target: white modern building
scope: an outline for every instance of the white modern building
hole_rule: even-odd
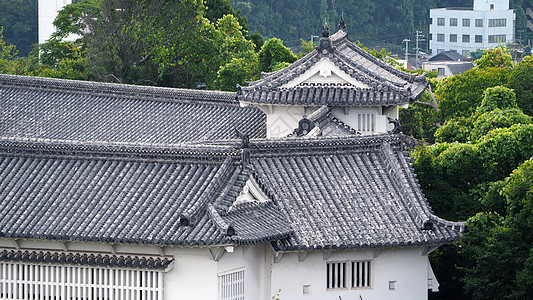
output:
[[[408,152],[410,140],[397,129],[398,107],[410,104],[418,98],[429,84],[425,76],[397,71],[355,45],[343,29],[331,36],[326,29],[317,49],[286,68],[266,75],[235,92],[206,91],[137,86],[6,75],[0,75],[0,232],[0,299],[110,300],[219,299],[224,300],[319,299],[428,299],[428,290],[437,290],[438,285],[427,255],[440,246],[460,239],[465,223],[446,221],[434,215],[419,185]]]
[[[54,28],[53,22],[57,16],[58,12],[64,7],[72,3],[72,0],[38,0],[38,43],[41,44],[48,40],[55,31],[55,26]]]
[[[516,18],[514,10],[509,9],[509,0],[474,0],[473,8],[439,8],[430,10],[430,47],[433,56],[444,51],[456,51],[463,56],[468,57],[470,52],[478,49],[486,49],[510,42],[513,42],[515,37],[515,20]]]

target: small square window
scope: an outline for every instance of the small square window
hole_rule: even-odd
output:
[[[470,27],[470,19],[466,18],[464,18],[463,20],[462,18],[462,23],[463,27]]]
[[[483,19],[475,19],[475,27],[483,27]]]
[[[468,50],[462,50],[462,56],[466,58],[466,57],[470,57],[470,51]]]
[[[438,76],[445,76],[445,69],[443,68],[438,68]]]
[[[309,285],[303,285],[303,293],[304,295],[308,295],[311,294],[311,286]]]
[[[482,43],[483,41],[483,36],[481,35],[475,35],[475,43]]]
[[[437,26],[445,26],[445,18],[437,18]]]
[[[453,27],[457,26],[457,18],[450,18],[450,26],[454,26]]]
[[[457,34],[450,34],[450,42],[454,42],[453,43],[457,42]]]
[[[440,42],[444,42],[444,38],[445,38],[444,34],[437,34],[437,41]]]
[[[464,35],[466,34],[462,35],[462,42],[465,43],[470,43],[470,35]]]
[[[389,290],[395,290],[396,288],[396,281],[389,281]]]

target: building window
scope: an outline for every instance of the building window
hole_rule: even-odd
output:
[[[327,275],[327,289],[342,289],[346,288],[346,268],[347,262],[328,262],[326,267]]]
[[[443,68],[438,68],[438,76],[445,76],[445,69]]]
[[[346,289],[348,280],[351,288],[355,289],[358,288],[371,288],[371,261],[350,261],[348,262],[329,262],[326,264],[327,278],[327,289]]]
[[[240,269],[240,270],[222,273],[218,275],[219,300],[244,300],[244,269]]]
[[[470,27],[470,19],[466,18],[465,18],[463,19],[462,20],[462,26],[465,27]]]
[[[475,27],[483,27],[483,19],[475,19]]]
[[[469,43],[470,41],[470,35],[462,35],[462,42],[465,43]]]
[[[470,56],[470,51],[468,50],[462,50],[462,56],[465,57],[465,58]]]
[[[371,275],[371,265],[370,261],[352,261],[352,271],[351,282],[352,288],[367,288],[372,286],[370,281]]]
[[[62,265],[52,265],[10,262],[0,262],[0,299],[78,299],[82,300],[89,299],[109,299],[117,295],[129,295],[128,299],[163,300],[163,271],[153,270],[125,269],[84,266]]]
[[[489,19],[489,27],[505,27],[506,25],[506,20],[505,18],[501,18],[499,19]]]
[[[433,34],[429,33],[429,40],[432,40],[432,35]]]
[[[454,42],[453,43],[457,42],[457,34],[450,34],[449,39],[450,37],[450,42]]]
[[[445,18],[437,18],[437,26],[445,26]]]
[[[475,43],[482,43],[483,37],[482,35],[475,35]]]
[[[441,54],[440,53],[444,52],[444,49],[437,49],[437,54]]]
[[[368,131],[373,132],[375,129],[375,115],[373,114],[358,114],[358,126],[357,130],[360,131]]]
[[[490,4],[490,9],[491,11],[494,10],[494,4]]]
[[[457,18],[450,18],[450,26],[455,26],[453,27],[457,26]]]
[[[488,38],[488,42],[491,43],[505,43],[506,41],[506,35],[504,34],[502,35],[489,35]]]
[[[430,18],[430,24],[429,22],[430,25],[433,24],[433,18]]]
[[[440,42],[444,42],[444,39],[445,35],[443,34],[437,34],[437,41]]]

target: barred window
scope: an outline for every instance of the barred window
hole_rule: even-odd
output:
[[[346,288],[346,268],[347,262],[329,262],[326,267],[327,273],[327,289],[341,289]]]
[[[358,114],[358,126],[357,130],[360,131],[372,131],[372,133],[375,129],[375,115],[373,114]]]
[[[39,299],[54,300],[65,300],[69,299],[88,300],[120,299],[127,300],[133,299],[154,300],[163,300],[163,271],[155,270],[127,269],[100,267],[64,265],[52,265],[10,262],[0,262],[0,299],[20,299],[35,300]]]
[[[220,300],[244,300],[244,269],[240,269],[240,270],[222,273],[218,275],[218,279],[219,297]]]
[[[371,261],[366,260],[364,261],[332,262],[328,262],[326,265],[326,270],[327,290],[333,290],[350,288],[354,289],[361,288],[371,288]]]
[[[352,277],[351,275],[352,283],[352,288],[364,288],[371,287],[370,278],[371,270],[371,266],[370,261],[352,261]]]

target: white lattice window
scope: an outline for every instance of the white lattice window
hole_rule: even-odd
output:
[[[352,267],[352,273],[351,280],[352,288],[366,288],[371,286],[370,282],[371,274],[371,265],[370,261],[351,261]]]
[[[99,267],[63,265],[52,265],[10,262],[0,262],[0,299],[12,299],[35,300],[48,299],[61,300],[65,299],[88,300],[112,299],[121,300],[163,300],[163,271],[153,270],[126,269]]]
[[[345,289],[350,286],[352,289],[363,288],[371,288],[371,261],[349,261],[347,262],[328,262],[326,265],[326,271],[327,289],[330,290]]]
[[[347,262],[328,262],[326,267],[327,275],[327,289],[341,289],[346,288],[346,268]]]
[[[375,114],[358,114],[358,126],[357,130],[360,131],[374,131],[375,129]]]
[[[228,272],[220,273],[218,276],[219,300],[244,300],[244,269],[239,269]]]

